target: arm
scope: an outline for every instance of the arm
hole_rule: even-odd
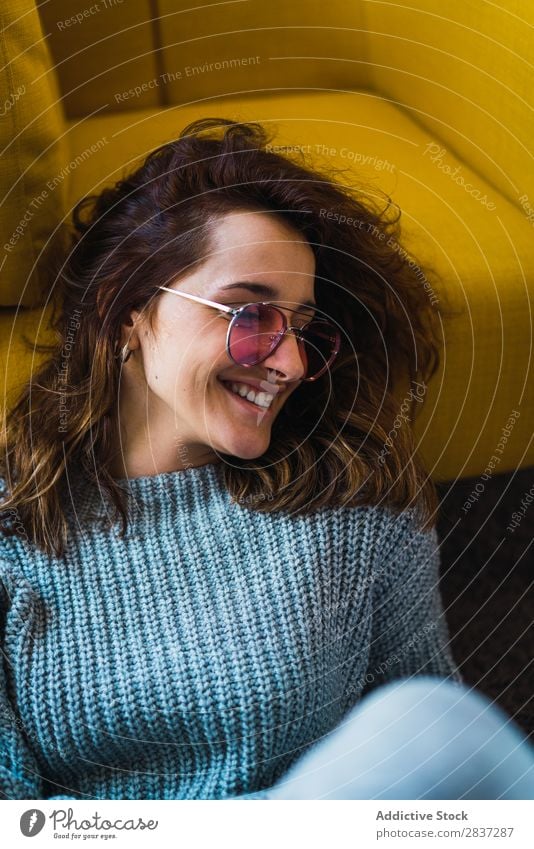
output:
[[[16,580],[12,570],[5,560],[0,560],[0,800],[29,799],[41,799],[45,798],[40,774],[33,753],[26,742],[21,721],[7,695],[7,683],[8,659],[4,646],[7,621],[9,617],[15,630],[24,628],[27,619],[31,612],[33,600],[31,588],[27,587],[24,582]],[[48,798],[77,798],[64,796],[52,796]]]
[[[44,799],[55,800],[79,800],[85,796],[65,795],[58,787],[58,793],[54,795],[46,795],[43,780],[25,733],[23,724],[8,696],[7,682],[9,666],[8,654],[5,649],[6,630],[11,634],[19,633],[28,627],[28,621],[32,616],[34,597],[32,589],[24,579],[17,579],[14,569],[4,559],[0,558],[0,800]],[[234,797],[238,799],[266,798],[264,790]]]
[[[449,677],[458,682],[463,681],[451,652],[449,635],[439,589],[439,567],[440,563],[439,544],[436,530],[420,532],[414,518],[414,509],[409,509],[398,516],[386,509],[374,550],[373,579],[373,609],[372,640],[368,670],[368,683],[362,695],[380,685],[396,678],[422,674]]]
[[[24,741],[22,725],[7,696],[7,671],[9,662],[4,649],[4,641],[8,616],[12,617],[17,627],[23,627],[31,602],[30,594],[22,585],[18,585],[9,566],[4,561],[0,563],[0,642],[1,653],[0,676],[0,799],[40,799],[40,780],[34,759]]]

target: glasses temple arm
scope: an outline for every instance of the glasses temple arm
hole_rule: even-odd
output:
[[[176,295],[190,299],[202,304],[215,308],[226,313],[234,315],[242,309],[243,307],[234,308],[206,299],[194,295],[169,288],[165,286],[159,286],[158,288]],[[310,323],[313,321],[323,321],[326,323],[331,323],[323,319],[315,319],[310,319]],[[325,334],[317,333],[323,338],[329,338]],[[300,328],[290,328],[295,330]],[[304,315],[306,313],[299,313]],[[295,311],[298,315],[298,311]]]
[[[202,304],[210,306],[228,313],[234,314],[237,310],[233,308],[191,294],[171,289],[165,286],[159,286],[159,289],[161,289],[176,295],[190,299]]]

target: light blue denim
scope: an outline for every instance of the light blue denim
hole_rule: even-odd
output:
[[[534,747],[513,719],[482,693],[466,685],[434,676],[426,675],[408,679],[400,679],[381,686],[365,695],[334,730],[311,746],[272,787],[265,792],[263,798],[275,800],[324,799],[348,800],[353,799],[534,799]]]

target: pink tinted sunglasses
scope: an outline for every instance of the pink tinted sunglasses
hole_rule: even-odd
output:
[[[226,349],[229,356],[236,363],[245,366],[252,366],[261,362],[271,355],[281,343],[286,333],[292,331],[296,336],[302,360],[306,369],[304,381],[313,381],[320,377],[331,365],[340,351],[341,334],[334,324],[327,320],[313,318],[300,328],[289,326],[285,315],[280,308],[269,302],[252,302],[238,308],[234,308],[181,291],[159,285],[160,289],[211,307],[231,317],[226,339]]]

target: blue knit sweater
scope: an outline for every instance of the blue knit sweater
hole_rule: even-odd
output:
[[[12,799],[76,798],[101,799],[178,799],[267,798],[266,791],[310,745],[334,728],[365,692],[397,676],[430,673],[461,679],[448,648],[448,635],[438,590],[439,554],[436,533],[418,533],[411,510],[397,516],[387,508],[363,507],[319,510],[299,518],[283,512],[262,515],[232,501],[222,479],[222,464],[199,467],[128,480],[130,525],[124,540],[111,523],[111,502],[99,489],[73,483],[66,513],[71,533],[64,558],[47,557],[22,538],[0,536],[0,632],[4,657],[0,673],[0,797]]]

